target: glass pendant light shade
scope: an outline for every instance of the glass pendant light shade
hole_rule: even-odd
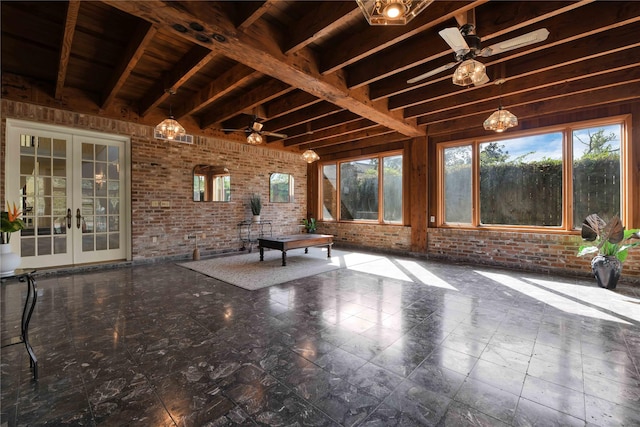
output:
[[[247,143],[253,145],[257,145],[262,144],[263,140],[262,136],[258,133],[257,132],[253,132],[248,135],[247,139]]]
[[[409,22],[435,0],[355,0],[370,25],[404,25]]]
[[[502,132],[509,128],[514,127],[518,125],[518,120],[516,116],[501,106],[484,121],[483,125],[485,130],[492,130],[498,132]]]
[[[179,136],[184,136],[186,133],[184,128],[175,120],[173,116],[171,116],[164,120],[155,127],[156,134],[162,135],[162,138],[165,139],[172,140]]]
[[[310,149],[307,149],[302,155],[302,159],[306,161],[308,163],[312,163],[316,161],[320,158],[318,154],[314,151]]]
[[[461,86],[477,85],[484,84],[490,80],[486,74],[486,67],[481,63],[473,59],[469,59],[462,62],[455,71],[452,78],[453,84]]]

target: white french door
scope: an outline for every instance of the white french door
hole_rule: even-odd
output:
[[[19,243],[12,239],[13,250],[21,254],[23,268],[37,268],[109,261],[127,258],[129,253],[128,242],[126,159],[128,140],[125,138],[12,120],[7,120],[6,161],[6,201],[20,203],[26,227],[20,234]]]

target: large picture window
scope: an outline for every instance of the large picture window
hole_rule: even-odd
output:
[[[442,144],[439,148],[440,175],[441,225],[541,227],[551,227],[569,230],[579,228],[587,214],[596,213],[605,218],[622,214],[623,187],[622,164],[626,128],[624,119],[613,121],[571,126],[515,137]]]
[[[320,183],[320,188],[322,204],[322,220],[359,221],[373,221],[381,223],[402,223],[402,183],[403,179],[402,168],[403,159],[401,154],[393,153],[379,156],[342,161],[337,163],[328,163],[321,165],[322,177]]]

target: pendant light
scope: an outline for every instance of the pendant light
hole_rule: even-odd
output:
[[[316,161],[320,158],[318,154],[313,150],[311,149],[307,149],[301,156],[303,160],[310,164]]]
[[[514,127],[518,125],[518,120],[516,116],[507,110],[503,108],[501,101],[502,91],[502,84],[506,81],[503,79],[498,79],[495,84],[500,85],[500,99],[499,108],[484,121],[483,126],[485,130],[492,130],[499,133],[504,131],[509,128]]]
[[[160,135],[160,138],[169,140],[173,140],[177,137],[184,136],[186,133],[185,129],[177,122],[172,114],[172,108],[170,103],[169,117],[165,119],[161,122],[155,127],[155,131],[156,135]],[[175,91],[172,89],[168,89],[164,91],[171,96],[175,94]]]
[[[435,0],[356,0],[356,2],[365,16],[366,19],[370,25],[404,25],[409,22]]]

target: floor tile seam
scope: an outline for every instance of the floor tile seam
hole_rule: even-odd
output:
[[[620,401],[615,401],[610,400],[606,397],[589,393],[585,388],[584,394],[585,396],[585,409],[586,407],[586,398],[589,397],[594,397],[598,399],[606,401],[614,405],[621,406],[632,410],[636,412],[640,415],[640,406],[639,408],[636,403],[635,407],[630,404],[624,403],[620,403]]]
[[[513,413],[508,421],[497,417],[484,411],[480,408],[473,406],[467,402],[457,399],[458,395],[460,392],[463,386],[467,381],[469,379],[476,380],[467,375],[465,379],[459,387],[455,394],[450,398],[452,402],[455,402],[469,407],[488,417],[501,421],[510,426],[513,425],[514,420],[517,406],[513,409]],[[510,394],[516,397],[519,401],[520,397],[513,394],[509,392],[498,388],[490,384],[484,383],[498,389],[503,392]]]
[[[569,390],[573,392],[580,393],[583,403],[583,411],[581,420],[586,422],[586,394],[584,390],[584,375],[582,381],[583,387],[583,391],[576,390],[571,388],[564,385],[558,384],[548,380],[535,376],[531,375],[527,372],[525,379],[525,384],[528,376],[545,382],[550,383],[563,388]],[[532,401],[536,403],[554,410],[571,416],[575,418],[579,418],[573,414],[554,408],[544,404],[544,403],[533,400],[522,395],[524,388],[521,392],[520,398]]]
[[[332,418],[332,417],[319,407],[317,406],[315,401],[307,399],[298,393],[294,387],[292,387],[286,383],[269,371],[254,363],[250,362],[248,365],[252,366],[264,373],[272,377],[278,384],[286,389],[295,396],[302,401],[310,405],[328,419],[337,424],[342,425],[341,423]],[[236,406],[240,408],[244,411],[241,406],[240,402],[236,402],[232,397],[227,395],[224,390],[221,389],[220,391],[223,396],[231,401]],[[251,420],[257,423],[260,421],[256,420],[252,414],[247,413]],[[330,373],[317,365],[313,364],[318,367],[324,371]]]
[[[581,418],[577,417],[573,414],[568,413],[546,405],[540,402],[535,401],[527,398],[523,396],[519,396],[519,397],[514,414],[514,419],[520,406],[522,400],[529,402],[539,405],[572,418],[580,421],[586,423],[586,409],[585,410],[585,417]],[[588,424],[591,425],[596,426],[596,424]],[[586,402],[584,407],[586,408]]]
[[[625,345],[627,349],[627,354],[636,354],[640,353],[640,348],[637,350],[639,351],[634,353],[630,350],[632,349],[629,344],[629,340],[626,333],[623,333],[623,338]],[[640,379],[640,366],[636,361],[636,359],[637,358],[630,357],[631,361],[632,362],[635,368],[636,373]],[[638,360],[640,361],[640,358],[637,359]]]

